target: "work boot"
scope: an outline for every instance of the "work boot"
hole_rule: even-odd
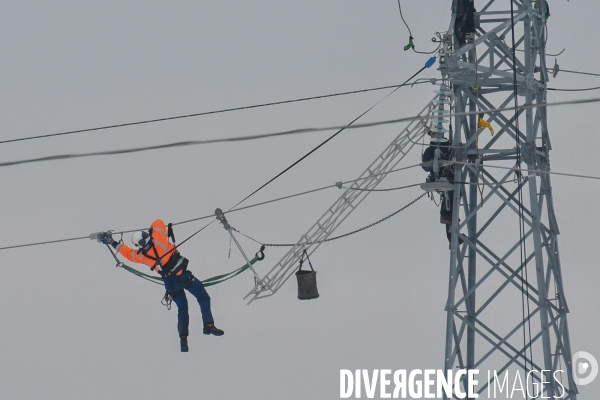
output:
[[[440,223],[442,224],[451,225],[452,223],[452,218],[451,216],[441,215],[440,218]]]
[[[220,329],[219,329],[213,324],[205,324],[203,328],[203,332],[205,335],[209,335],[222,336],[224,333],[224,331]]]
[[[461,245],[465,242],[459,237],[458,241],[460,242],[457,244]],[[449,250],[451,250],[451,240],[449,240]]]
[[[188,352],[189,350],[188,346],[187,337],[181,337],[180,340],[181,352]]]

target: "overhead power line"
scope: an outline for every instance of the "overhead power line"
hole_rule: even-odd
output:
[[[571,177],[582,178],[587,179],[600,180],[600,176],[596,176],[577,174],[563,173],[559,172],[538,170],[526,169],[519,168],[515,167],[507,167],[495,165],[490,165],[486,164],[482,166],[485,168],[492,168],[510,170],[514,171],[538,174],[546,174],[562,176]],[[456,164],[465,165],[473,165],[465,162],[453,161],[452,163]]]
[[[224,214],[227,214],[252,208],[304,195],[332,188],[339,188],[340,185],[358,182],[362,180],[369,179],[375,176],[384,176],[393,173],[413,168],[420,166],[420,164],[415,164],[413,165],[399,168],[357,179],[350,180],[305,191],[273,199],[234,209],[224,212]],[[4,250],[50,244],[87,239],[89,240],[89,234],[88,236],[84,236],[46,241],[10,246],[0,247],[0,250]],[[215,214],[210,214],[203,216],[174,223],[173,224],[174,226],[181,225],[210,218],[214,218]],[[118,235],[147,229],[147,227],[141,228],[113,232],[114,235]]]
[[[382,102],[414,78],[431,65],[427,66],[429,62],[426,64],[403,83],[397,87],[384,97],[368,109],[353,120],[348,124],[342,127],[340,127],[338,131],[322,142],[299,159],[272,178],[264,184],[237,203],[232,208],[236,207],[268,185],[288,171],[305,159],[346,129],[352,126],[357,121]]]
[[[600,76],[600,74],[596,73],[591,73],[587,72],[577,71],[570,70],[560,69],[560,72],[563,72],[577,74],[595,76]]]
[[[368,229],[381,223],[387,220],[403,211],[424,197],[429,193],[425,192],[420,195],[409,203],[385,217],[382,218],[370,224],[358,229],[356,229],[350,232],[333,237],[312,242],[314,244],[324,243],[329,242],[350,236]],[[285,243],[263,243],[243,233],[238,230],[235,231],[250,239],[264,246],[269,247],[292,247],[297,244]]]
[[[435,57],[431,57],[422,68],[400,85],[376,103],[345,126],[340,128],[337,132],[318,145],[292,164],[274,177],[248,195],[228,210],[231,210],[239,205],[258,192],[284,174],[309,156],[354,123],[369,112],[371,110],[394,93],[401,87],[405,85],[421,72],[435,63]],[[213,221],[199,229],[176,246],[179,247],[196,235],[202,231],[215,221]]]
[[[410,28],[405,20],[403,16],[401,4],[400,0],[398,0],[398,6],[401,18],[404,24],[409,32],[409,34],[412,38],[412,32]]]
[[[427,61],[423,67],[409,78],[402,84],[394,86],[394,90],[347,125],[343,127],[337,132],[302,157],[294,163],[240,201],[234,207],[230,208],[228,212],[230,212],[236,207],[289,170],[325,144],[332,139],[367,113],[400,88],[406,85],[411,80],[425,69],[430,67],[436,59],[432,58]],[[46,161],[53,159],[59,159],[79,157],[89,156],[98,154],[88,153],[84,155],[63,155],[46,157],[34,160],[30,160],[27,162]],[[214,220],[203,227],[181,242],[178,246],[179,247],[214,222]],[[185,144],[181,143],[159,146],[158,148],[179,146],[193,144],[201,144],[189,142]],[[31,246],[36,244],[22,245],[0,248],[0,250],[11,248]],[[52,241],[56,243],[71,240],[79,240],[83,238],[74,238],[64,240]],[[142,150],[130,149],[123,152],[143,151]],[[13,163],[3,165],[15,165],[14,161]],[[46,244],[51,242],[44,242],[38,244]],[[102,154],[106,154],[106,152],[99,152]],[[202,217],[198,219],[203,219],[208,217]],[[22,161],[17,163],[25,163]],[[314,190],[308,192],[314,192]],[[294,196],[288,196],[287,198]],[[151,146],[156,148],[156,146]]]
[[[89,236],[83,236],[81,237],[76,237],[64,239],[53,240],[41,242],[32,243],[19,245],[9,246],[4,247],[0,248],[0,250],[12,249],[17,248],[35,246],[49,244],[54,244],[63,242],[74,241],[85,239],[89,239]]]
[[[356,182],[378,176],[384,176],[393,173],[417,167],[421,165],[420,163],[409,166],[391,170],[386,172],[371,175],[363,178],[342,182],[338,182],[335,184],[322,187],[274,199],[265,201],[242,207],[235,208],[223,213],[226,214],[243,210],[291,198],[300,196],[335,187],[342,188],[340,185]],[[208,215],[210,216],[205,216],[175,223],[172,225],[179,225],[204,219],[215,216],[213,215]],[[123,233],[134,232],[135,230],[125,231],[118,233]]]
[[[421,163],[385,172],[353,180],[346,181],[309,190],[265,201],[242,207],[236,208],[223,213],[226,214],[244,210],[288,199],[332,188],[348,189],[342,186],[348,184],[371,178],[374,176],[381,176],[421,166]],[[532,173],[544,173],[554,175],[587,179],[600,180],[600,176],[595,176],[547,171],[533,170],[484,164],[483,168],[493,168]],[[0,250],[3,250],[57,243],[87,239],[89,240],[89,236],[80,236],[71,238],[61,239],[10,246],[0,247]],[[215,217],[213,214],[203,216],[174,223],[173,226],[180,225]],[[116,235],[128,233],[146,229],[146,227],[134,229],[112,232]],[[383,189],[371,191],[389,191],[409,188],[422,184],[413,184],[398,188]],[[460,162],[456,161],[455,164],[468,165],[472,165],[472,163]],[[472,184],[469,182],[459,182],[466,184]],[[481,185],[492,185],[491,183]]]
[[[22,164],[56,160],[97,156],[123,154],[168,148],[215,143],[253,140],[279,136],[327,131],[338,129],[356,129],[368,127],[380,126],[408,122],[416,120],[421,120],[422,116],[413,116],[394,119],[340,126],[333,126],[317,128],[301,128],[292,130],[270,133],[228,138],[178,142],[159,145],[107,151],[72,154],[65,154],[29,159],[10,161],[0,163],[0,167],[12,166]],[[591,98],[587,99],[580,99],[548,103],[541,105],[537,104],[525,105],[519,105],[517,109],[530,109],[534,108],[584,104],[595,103],[600,102],[600,98]],[[482,111],[467,112],[448,114],[447,117],[478,115]],[[500,112],[510,110],[514,110],[514,106],[509,107],[485,110],[485,112]]]
[[[547,88],[547,90],[557,91],[574,92],[587,91],[596,90],[600,89],[600,87],[593,87],[589,88],[585,88],[571,89],[551,88]]]
[[[99,127],[68,131],[56,133],[33,136],[22,138],[18,138],[0,141],[0,144],[61,136],[88,132],[104,130],[123,127],[161,122],[201,116],[244,110],[292,103],[325,98],[382,90],[395,88],[407,85],[406,83],[401,85],[392,85],[373,88],[322,95],[282,101],[265,103],[253,105],[230,108],[213,111],[195,113],[176,116],[152,119],[126,123],[109,125]],[[427,82],[417,82],[410,85],[425,83]]]

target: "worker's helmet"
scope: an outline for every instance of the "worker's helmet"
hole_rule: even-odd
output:
[[[134,233],[133,234],[131,238],[132,242],[136,247],[141,248],[145,247],[148,243],[150,239],[150,235],[145,231],[138,231]]]

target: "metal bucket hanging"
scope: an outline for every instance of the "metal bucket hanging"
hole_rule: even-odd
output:
[[[316,272],[313,268],[312,264],[305,249],[304,250],[300,261],[300,265],[298,270],[295,274],[297,279],[298,285],[298,299],[302,300],[306,300],[315,299],[319,297],[317,286],[316,277]],[[306,255],[311,270],[302,270],[304,255]]]

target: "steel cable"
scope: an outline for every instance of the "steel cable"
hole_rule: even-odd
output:
[[[398,85],[387,86],[343,92],[339,93],[315,96],[283,101],[264,103],[255,105],[230,108],[213,111],[203,112],[170,117],[152,119],[127,123],[109,125],[99,127],[68,131],[56,133],[4,140],[0,141],[0,144],[60,136],[117,128],[138,125],[188,118],[216,114],[251,109],[292,103],[325,98],[375,91],[399,87]],[[417,84],[426,82],[412,83],[412,85]]]
[[[161,145],[150,146],[108,151],[73,154],[67,154],[43,157],[39,158],[10,161],[0,163],[0,167],[12,166],[22,164],[64,159],[78,158],[95,156],[114,155],[161,149],[167,148],[214,143],[229,142],[261,139],[270,137],[319,132],[337,129],[356,129],[394,124],[413,121],[422,119],[422,116],[413,116],[394,119],[340,126],[339,125],[319,128],[302,128],[291,130],[264,134],[218,139],[212,139],[201,141],[194,141],[178,142]],[[548,107],[570,105],[588,104],[600,102],[600,98],[588,98],[540,104],[521,105],[517,108],[523,110],[542,107]],[[474,115],[480,114],[478,110],[471,112],[463,112],[445,115],[447,118]],[[514,110],[514,106],[501,108],[483,110],[487,113],[492,113],[510,110]]]

